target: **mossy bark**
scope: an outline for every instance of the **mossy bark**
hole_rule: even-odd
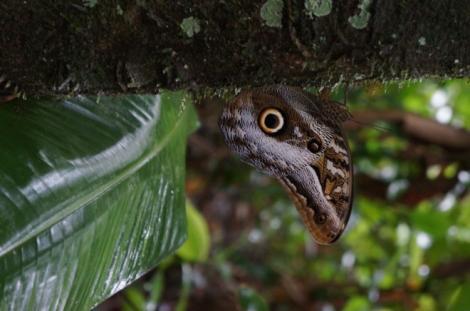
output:
[[[295,85],[331,85],[338,82],[376,80],[383,81],[436,77],[443,78],[469,76],[470,68],[470,2],[466,0],[378,0],[368,1],[354,0],[334,1],[330,13],[320,17],[306,7],[304,0],[285,0],[281,2],[278,24],[270,21],[269,10],[259,14],[267,1],[236,0],[216,1],[211,0],[189,1],[100,0],[96,1],[42,0],[38,1],[2,0],[0,4],[0,72],[14,81],[30,95],[87,94],[113,94],[127,92],[156,92],[160,88],[237,87],[251,85],[262,85],[282,82]],[[353,20],[360,16],[362,25]],[[198,24],[188,31],[192,23]]]

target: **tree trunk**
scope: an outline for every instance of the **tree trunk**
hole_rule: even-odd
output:
[[[155,92],[160,88],[194,88],[262,85],[282,82],[297,85],[330,85],[346,81],[354,82],[370,80],[419,79],[425,77],[469,77],[470,63],[469,27],[470,23],[470,1],[466,0],[269,0],[265,1],[237,0],[162,1],[58,0],[27,1],[3,0],[0,5],[0,74],[15,82],[29,95],[90,94],[133,92]]]

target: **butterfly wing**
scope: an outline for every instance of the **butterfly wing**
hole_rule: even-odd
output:
[[[349,116],[341,107],[336,107],[336,103],[323,101],[297,88],[282,86],[272,86],[244,92],[226,107],[221,117],[220,125],[228,146],[246,162],[267,173],[276,176],[287,189],[307,227],[317,242],[323,244],[331,243],[338,239],[346,226],[350,214],[352,201],[352,170],[351,159],[347,141],[341,129],[341,121]],[[285,118],[285,127],[273,136],[261,131],[259,125],[259,115],[268,107],[277,109]]]

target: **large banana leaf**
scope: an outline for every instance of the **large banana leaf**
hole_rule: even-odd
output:
[[[160,96],[100,97],[96,98],[80,97],[71,100],[31,102],[27,105],[0,105],[0,310],[86,310],[121,289],[157,264],[161,259],[176,250],[186,238],[184,189],[186,136],[196,125],[195,113],[184,93],[164,93]]]

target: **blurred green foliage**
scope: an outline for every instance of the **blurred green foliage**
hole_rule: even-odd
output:
[[[251,288],[245,287],[241,287],[239,291],[240,303],[241,307],[245,310],[253,310],[266,311],[268,310],[268,306],[264,298]]]

